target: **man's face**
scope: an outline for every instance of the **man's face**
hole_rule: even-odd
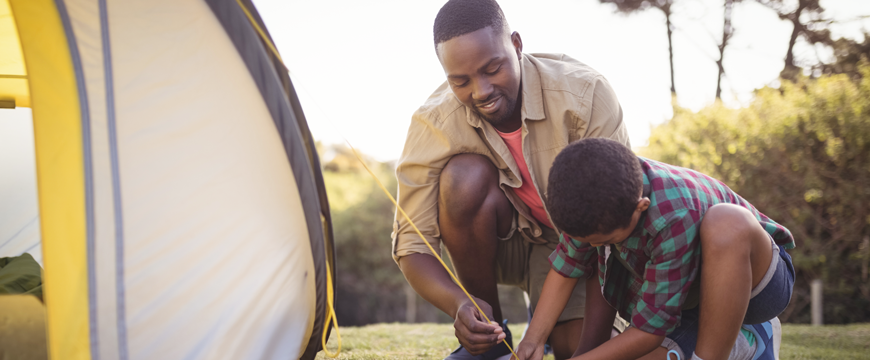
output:
[[[515,32],[509,36],[499,31],[494,31],[491,26],[439,43],[436,50],[453,92],[464,105],[469,107],[482,118],[501,130],[506,126],[511,127],[506,124],[519,109],[516,102],[519,96],[521,77],[520,63],[522,44],[519,34]]]

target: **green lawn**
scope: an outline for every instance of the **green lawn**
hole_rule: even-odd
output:
[[[372,325],[363,327],[342,327],[340,330],[342,338],[342,347],[339,359],[442,359],[452,351],[457,345],[451,324],[393,324]],[[870,324],[815,327],[807,325],[795,325],[785,324],[780,360],[835,359],[839,360],[852,359],[870,359]],[[515,337],[517,345],[525,324],[511,324],[510,328]],[[328,343],[329,350],[335,351],[337,344],[334,331]],[[330,359],[322,351],[316,358],[325,360]]]
[[[815,327],[808,325],[797,325],[783,324],[783,343],[781,349],[781,360],[835,359],[870,359],[870,324],[864,324]]]

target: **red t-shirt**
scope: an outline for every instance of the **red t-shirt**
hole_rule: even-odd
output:
[[[521,127],[517,130],[510,133],[503,133],[496,130],[505,143],[518,166],[522,180],[522,184],[520,188],[515,188],[514,191],[518,196],[529,208],[533,217],[541,224],[551,228],[553,227],[543,207],[542,201],[532,181],[528,167],[524,159],[522,148]]]

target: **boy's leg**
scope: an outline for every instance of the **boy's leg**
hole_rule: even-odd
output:
[[[758,221],[747,209],[733,204],[719,204],[710,208],[704,216],[700,228],[702,265],[699,279],[701,283],[700,314],[698,337],[695,354],[705,360],[727,359],[740,330],[748,305],[752,289],[759,284],[770,266],[772,254],[771,240]]]

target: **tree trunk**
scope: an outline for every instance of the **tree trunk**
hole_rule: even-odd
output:
[[[670,89],[672,97],[676,97],[675,83],[674,78],[674,55],[672,43],[672,36],[673,30],[672,25],[670,19],[671,13],[670,8],[670,4],[666,4],[665,6],[661,7],[661,9],[664,13],[666,18],[667,32],[669,48],[670,74],[671,85]]]
[[[405,284],[404,288],[406,297],[406,309],[405,313],[406,323],[416,323],[417,303],[416,305],[417,294],[414,290],[409,284]]]
[[[862,244],[860,248],[864,253],[862,254],[864,259],[862,263],[861,276],[862,284],[860,287],[862,294],[865,299],[870,300],[870,284],[868,284],[868,268],[870,268],[870,236],[864,236]]]
[[[724,14],[723,33],[721,42],[719,46],[719,54],[720,56],[717,62],[718,68],[718,72],[716,94],[716,99],[721,100],[721,83],[724,72],[723,60],[724,58],[724,52],[728,42],[733,32],[731,17],[732,17],[733,4],[733,0],[725,0],[724,9]]]
[[[803,26],[800,21],[800,16],[807,4],[807,0],[798,0],[798,7],[794,13],[790,14],[789,19],[793,24],[793,31],[790,37],[789,43],[785,60],[784,68],[780,75],[782,78],[792,80],[796,79],[799,70],[794,61],[793,49],[797,39],[801,31]]]

